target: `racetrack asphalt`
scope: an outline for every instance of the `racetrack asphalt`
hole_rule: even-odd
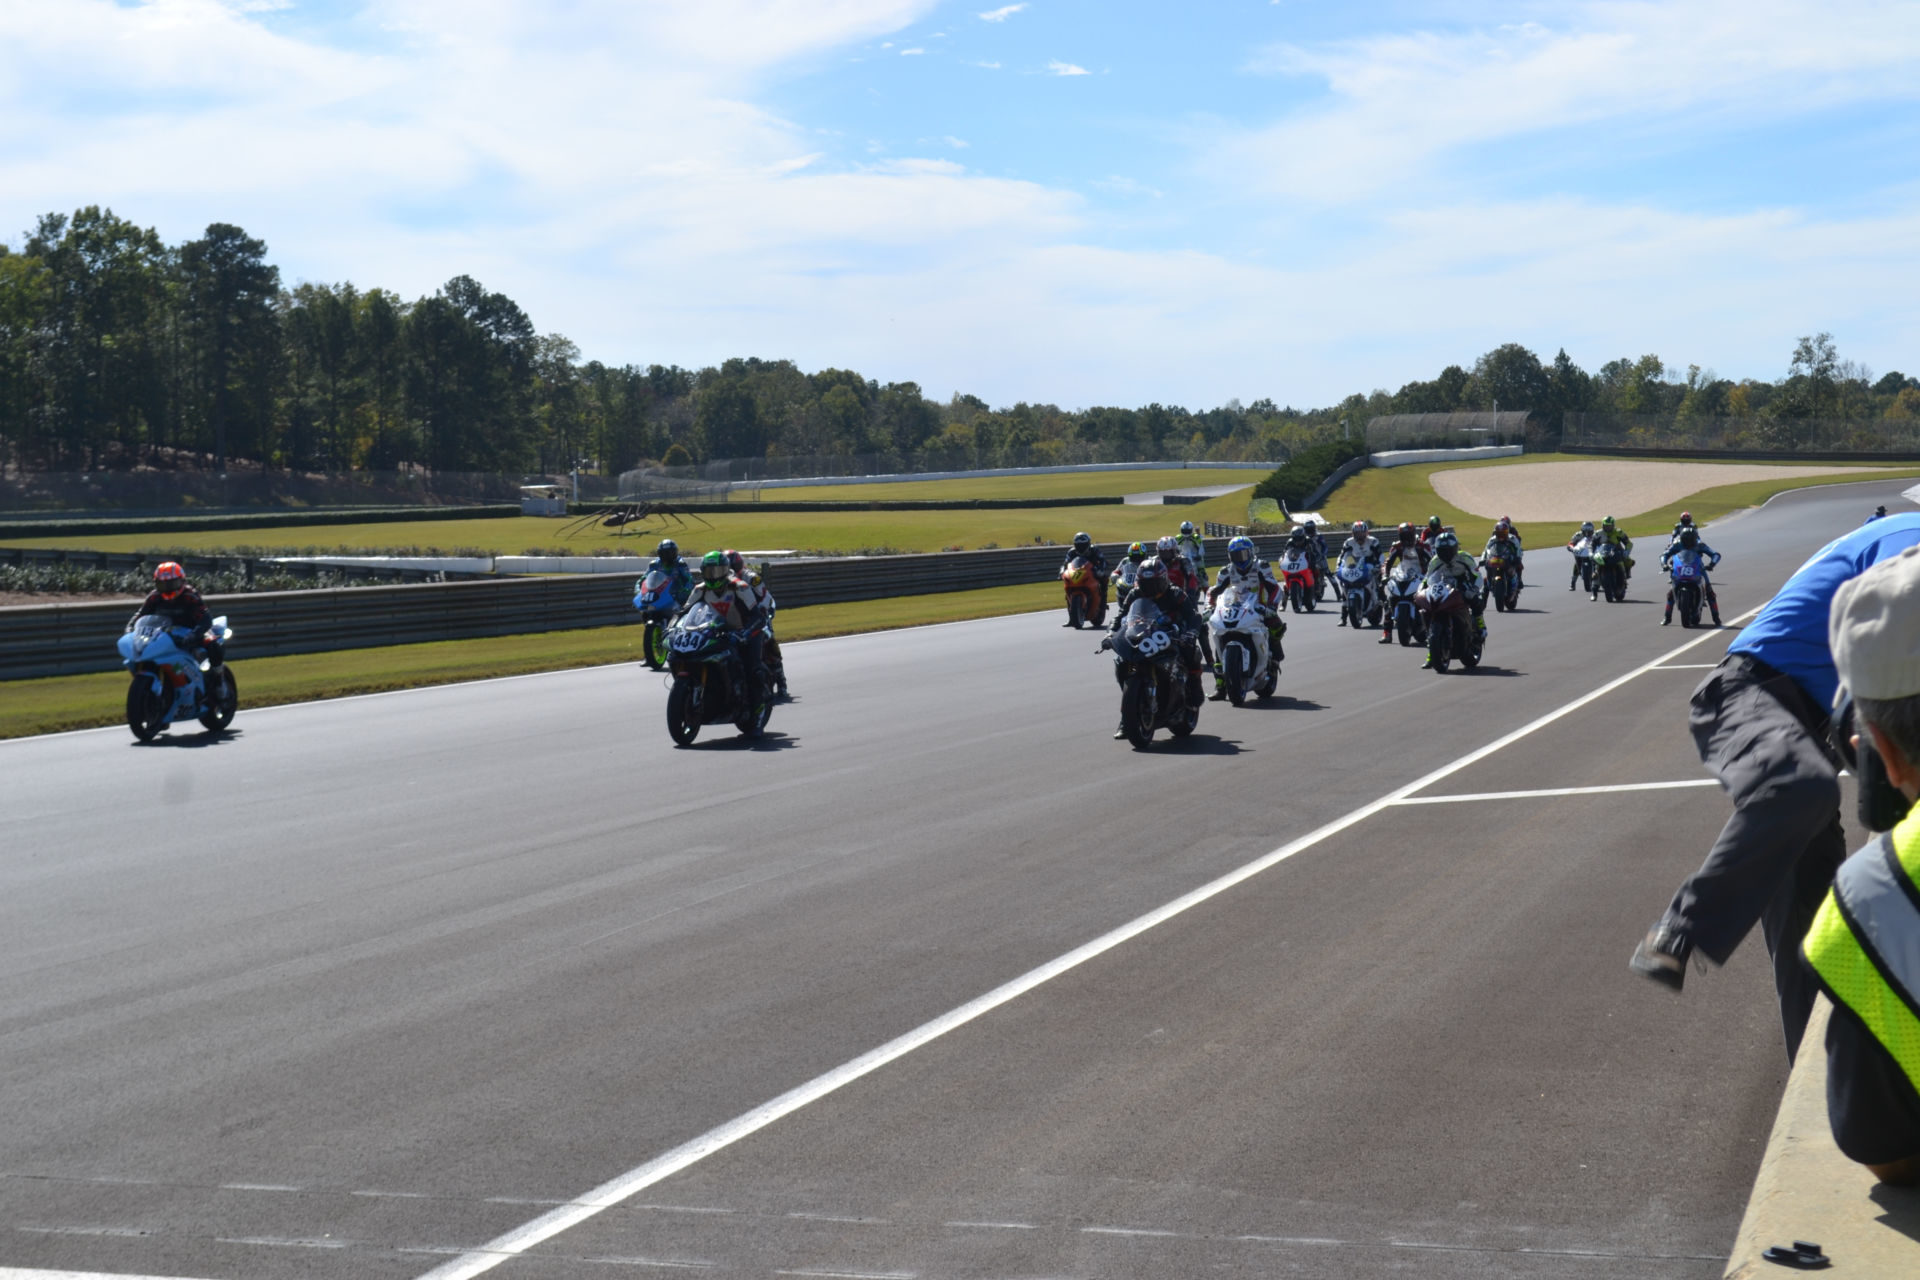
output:
[[[1700,634],[1658,626],[1657,549],[1644,544],[1626,605],[1565,591],[1564,530],[1522,527],[1533,546],[1521,613],[1490,616],[1488,662],[1478,674],[1422,672],[1418,653],[1339,630],[1330,612],[1293,619],[1279,697],[1240,710],[1209,703],[1193,739],[1139,753],[1111,739],[1119,693],[1095,636],[1036,615],[791,645],[794,692],[758,747],[709,728],[690,750],[669,743],[660,676],[605,668],[247,712],[221,740],[183,733],[146,747],[111,729],[0,744],[9,837],[0,853],[0,1277],[13,1268],[188,1277],[416,1277],[435,1270],[546,1278],[651,1274],[1025,1277],[1330,1276],[1716,1276],[1733,1238],[1787,1070],[1759,939],[1675,998],[1628,973],[1627,953],[1710,843],[1728,807],[1714,787],[1390,805],[971,1019],[523,1250],[511,1233],[546,1213],[1628,674]],[[1685,727],[1685,696],[1734,633],[1728,629],[1405,799],[1702,779]],[[1791,493],[1709,530],[1726,617],[1754,608],[1810,553],[1904,487],[1888,482]]]

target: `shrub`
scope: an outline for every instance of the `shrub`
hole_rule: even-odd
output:
[[[1363,441],[1338,440],[1321,443],[1302,450],[1255,488],[1253,497],[1274,499],[1290,508],[1302,506],[1311,494],[1339,467],[1352,460],[1366,455],[1368,448]]]

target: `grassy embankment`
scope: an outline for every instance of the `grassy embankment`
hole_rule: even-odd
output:
[[[1129,541],[1173,532],[1181,521],[1245,522],[1247,495],[1244,491],[1190,506],[1098,506],[1011,510],[756,513],[751,502],[729,511],[688,517],[684,523],[655,520],[644,533],[625,534],[591,525],[570,538],[562,535],[575,521],[532,517],[437,522],[430,525],[394,522],[331,526],[321,530],[224,530],[173,534],[163,538],[149,533],[6,539],[0,545],[139,551],[207,552],[241,547],[294,554],[308,550],[371,553],[395,549],[477,549],[501,555],[562,548],[575,555],[624,550],[648,552],[661,536],[672,536],[691,554],[717,547],[855,552],[870,547],[916,552],[1030,545],[1040,538],[1064,544],[1083,529],[1100,541]],[[1170,486],[1136,480],[1155,473],[1122,473],[1126,492]],[[1023,480],[1084,481],[1088,476],[1007,477],[995,485]],[[1111,473],[1099,473],[1105,495],[1120,493]],[[926,489],[952,484],[981,488],[985,482],[927,482]],[[966,497],[997,496],[986,491],[933,496]],[[1177,477],[1209,473],[1175,472]]]
[[[243,625],[233,647],[234,671],[241,690],[243,720],[247,708],[549,670],[639,661],[640,627],[627,625],[504,637],[428,643],[247,660]],[[870,602],[799,607],[779,612],[779,633],[784,642],[1040,610],[1060,604],[1059,585],[1044,583]],[[0,682],[0,739],[122,722],[127,677],[122,672]],[[795,671],[795,688],[804,693],[804,672]]]
[[[1492,517],[1465,512],[1442,501],[1432,487],[1431,476],[1437,471],[1461,468],[1461,463],[1441,463],[1365,469],[1348,480],[1323,504],[1330,521],[1339,524],[1362,518],[1390,528],[1403,520],[1421,524],[1433,513],[1463,531],[1478,531],[1491,526]],[[1782,477],[1779,481],[1761,480],[1708,488],[1658,510],[1631,516],[1617,516],[1619,524],[1633,536],[1668,533],[1683,509],[1691,511],[1700,524],[1758,505],[1781,492],[1804,487],[1871,480],[1920,477],[1920,467],[1886,468],[1867,464],[1846,475]],[[1618,461],[1584,455],[1542,454],[1471,463],[1472,467],[1519,465],[1544,462]],[[1533,544],[1537,539],[1522,521],[1522,531]],[[1742,461],[1730,465],[1793,465]],[[1596,522],[1608,512],[1595,511],[1591,516]]]

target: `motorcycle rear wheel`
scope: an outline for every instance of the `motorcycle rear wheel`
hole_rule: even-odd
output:
[[[126,717],[129,728],[140,742],[150,742],[164,727],[165,710],[161,698],[155,695],[145,677],[137,674],[130,684],[126,704]]]
[[[666,711],[668,728],[673,741],[680,746],[690,746],[697,737],[701,726],[694,714],[691,683],[678,679],[670,692]]]
[[[1152,703],[1148,689],[1149,674],[1141,672],[1135,674],[1128,682],[1123,692],[1121,707],[1121,723],[1128,740],[1135,749],[1145,749],[1151,742],[1154,730]]]
[[[216,691],[210,687],[207,694],[210,707],[208,712],[200,716],[199,720],[203,727],[212,732],[222,731],[230,725],[237,711],[237,684],[230,670],[223,665],[209,675],[219,677],[220,688]]]

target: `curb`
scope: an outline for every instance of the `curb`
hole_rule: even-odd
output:
[[[1818,1243],[1832,1261],[1826,1275],[1882,1278],[1920,1275],[1920,1188],[1883,1187],[1866,1168],[1848,1159],[1834,1145],[1826,1109],[1827,1056],[1824,1041],[1831,1005],[1824,995],[1816,1003],[1786,1088],[1723,1280],[1755,1280],[1788,1274],[1793,1269],[1762,1258],[1770,1246],[1790,1246],[1796,1239]]]

